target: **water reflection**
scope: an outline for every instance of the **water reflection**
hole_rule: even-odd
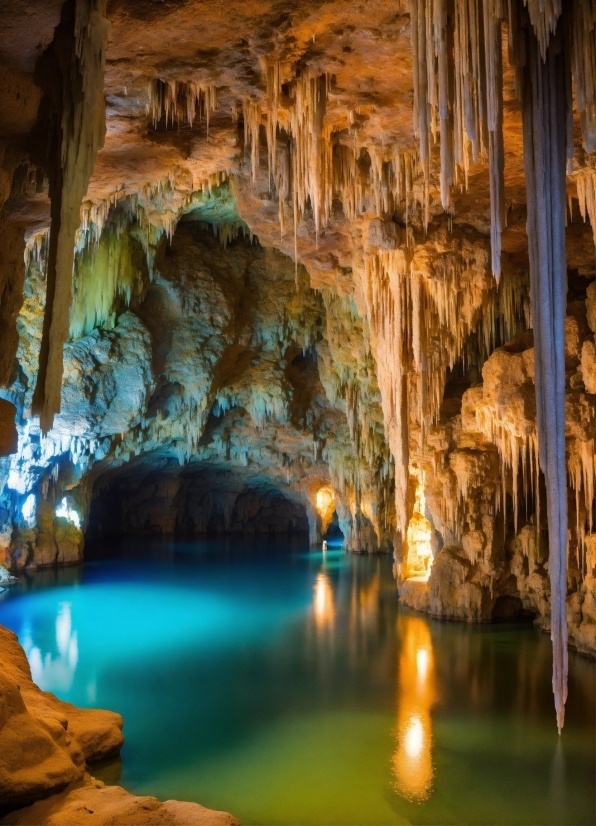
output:
[[[21,641],[30,665],[33,681],[44,690],[64,692],[69,691],[72,685],[79,657],[77,632],[72,629],[72,615],[70,602],[59,602],[55,625],[55,637],[57,654],[53,655],[49,651],[44,654],[40,648],[34,644],[30,627],[26,626],[21,637]]]
[[[221,542],[139,545],[138,556],[86,565],[77,588],[32,575],[23,586],[16,584],[0,606],[0,622],[16,630],[26,643],[36,680],[68,701],[118,710],[127,722],[122,784],[136,793],[193,800],[232,811],[243,823],[310,824],[512,824],[585,824],[594,821],[594,662],[569,653],[569,697],[565,729],[559,741],[552,708],[550,640],[530,626],[477,626],[439,622],[399,607],[390,558],[355,556],[330,548],[325,555],[307,549]],[[116,766],[104,778],[116,783]]]
[[[406,799],[423,801],[431,794],[433,775],[431,710],[435,697],[435,683],[433,653],[429,624],[423,618],[408,616],[398,616],[397,629],[400,646],[398,656],[396,749],[393,758],[393,771],[396,791]]]
[[[333,589],[330,578],[327,574],[321,571],[317,575],[314,590],[313,608],[314,612],[315,624],[318,629],[323,629],[331,625],[335,617],[335,605]]]

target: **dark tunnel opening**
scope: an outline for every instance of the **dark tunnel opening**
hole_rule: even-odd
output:
[[[182,473],[167,469],[123,472],[110,478],[100,477],[95,481],[86,534],[87,542],[127,536],[180,538],[237,536],[256,537],[308,537],[309,526],[304,504],[262,479],[245,479],[228,470],[213,468],[188,468]]]

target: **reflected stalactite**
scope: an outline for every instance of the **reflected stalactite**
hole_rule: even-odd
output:
[[[56,619],[55,637],[56,641],[57,655],[53,655],[49,652],[43,653],[39,646],[34,645],[30,631],[24,630],[22,643],[30,665],[32,677],[35,683],[44,690],[52,690],[69,691],[72,685],[79,658],[77,631],[72,628],[71,602],[64,602],[59,604]]]
[[[399,794],[409,800],[422,801],[430,797],[434,772],[432,756],[432,732],[431,709],[435,699],[435,675],[433,650],[429,624],[419,617],[398,616],[397,628],[401,643],[399,653],[398,670],[397,721],[396,735],[397,744],[392,761],[395,789]]]

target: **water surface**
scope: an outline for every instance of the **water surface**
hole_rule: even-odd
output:
[[[457,623],[440,623],[398,607],[389,557],[356,557],[333,548],[323,555],[300,544],[205,541],[192,543],[130,542],[109,550],[113,557],[87,562],[83,567],[34,573],[0,596],[0,622],[16,631],[28,655],[34,678],[42,687],[77,705],[110,708],[124,715],[126,740],[121,761],[104,769],[103,777],[138,793],[192,800],[232,812],[245,824],[372,824],[593,824],[595,820],[595,663],[571,653],[567,720],[561,740],[557,737],[550,682],[550,640],[530,625],[469,626]]]

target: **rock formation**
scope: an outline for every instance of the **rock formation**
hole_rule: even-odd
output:
[[[114,712],[78,708],[40,690],[32,681],[28,660],[14,633],[0,627],[0,824],[75,826],[84,822],[92,826],[106,826],[110,823],[144,826],[234,826],[237,822],[230,814],[206,809],[198,804],[169,801],[162,803],[152,797],[137,797],[116,786],[106,787],[87,772],[97,762],[117,755],[123,743],[122,718]],[[2,812],[19,806],[17,810],[1,818]]]
[[[63,789],[70,783],[83,779],[86,765],[118,753],[123,743],[121,717],[113,712],[78,709],[37,688],[32,681],[28,660],[13,633],[0,627],[0,644],[2,652],[2,751],[0,773],[0,797],[3,806],[23,805]],[[23,750],[23,741],[27,741],[27,748]]]
[[[595,565],[596,309],[594,242],[596,235],[596,12],[592,0],[540,3],[533,0],[412,0],[284,4],[231,1],[225,9],[205,2],[47,1],[34,10],[6,0],[1,40],[0,254],[0,563],[13,570],[81,560],[84,534],[247,532],[268,535],[306,531],[318,543],[332,518],[343,531],[345,548],[365,553],[393,549],[400,599],[440,617],[480,621],[527,612],[553,637],[558,724],[563,723],[567,642],[593,657],[596,653]],[[13,445],[8,402],[15,407],[18,445]]]

